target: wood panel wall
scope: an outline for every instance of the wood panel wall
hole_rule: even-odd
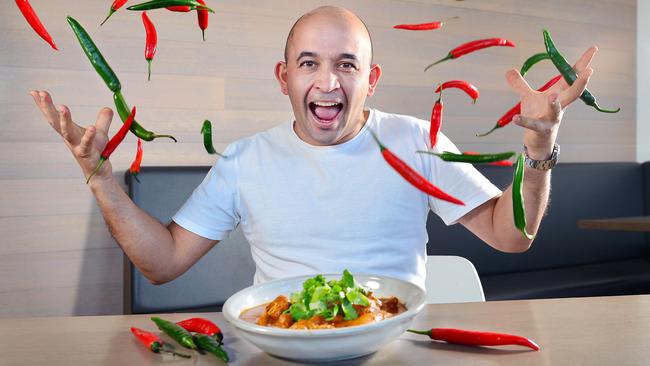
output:
[[[204,152],[199,131],[204,118],[213,120],[215,144],[218,150],[235,140],[273,126],[290,118],[290,102],[280,93],[272,72],[275,62],[281,58],[286,35],[297,16],[325,2],[310,0],[245,1],[209,0],[217,12],[211,16],[206,42],[202,42],[195,15],[157,11],[149,14],[158,27],[159,47],[153,66],[152,82],[146,82],[146,64],[143,58],[144,36],[140,15],[120,10],[102,28],[98,27],[112,0],[32,0],[33,5],[62,51],[54,52],[30,30],[13,2],[4,1],[0,11],[0,317],[109,314],[122,312],[122,253],[111,237],[74,160],[56,133],[47,125],[27,94],[30,89],[51,90],[56,103],[69,105],[77,123],[90,124],[101,106],[112,106],[112,96],[84,56],[64,17],[70,14],[85,26],[121,79],[126,100],[138,106],[138,120],[148,128],[161,133],[171,133],[181,140],[176,144],[163,140],[145,144],[144,165],[212,165],[214,158]],[[429,118],[435,82],[451,79],[469,79],[482,90],[478,105],[471,105],[465,96],[453,91],[447,93],[444,131],[463,149],[494,151],[521,148],[522,129],[511,126],[481,140],[472,134],[490,128],[504,111],[517,102],[502,76],[508,68],[517,67],[528,56],[543,50],[541,28],[549,28],[566,57],[573,61],[589,46],[596,43],[601,49],[594,62],[595,74],[589,87],[604,105],[624,108],[618,115],[600,114],[578,102],[566,112],[559,139],[562,146],[562,161],[630,161],[635,159],[635,62],[636,0],[464,0],[351,0],[328,2],[345,6],[361,15],[373,34],[376,60],[385,70],[377,93],[367,104],[383,110]],[[424,66],[464,41],[499,36],[513,39],[518,48],[491,49],[437,66],[430,73],[422,73]],[[393,30],[392,24],[430,21],[459,15],[437,32],[409,32]],[[135,139],[131,135],[111,158],[118,180],[129,166],[135,150]],[[529,73],[528,81],[537,87],[555,73],[551,65],[545,62]]]

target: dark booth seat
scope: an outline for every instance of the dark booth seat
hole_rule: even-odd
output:
[[[239,290],[251,285],[253,281],[254,265],[248,244],[240,230],[234,230],[227,239],[221,241],[191,268],[176,280],[162,285],[152,285],[132,264],[125,255],[125,270],[124,303],[125,313],[144,313],[194,311],[220,311],[223,304],[230,296]],[[169,223],[172,217],[203,179],[211,167],[201,166],[199,167],[144,167],[138,176],[139,182],[132,178],[127,171],[125,178],[129,189],[129,195],[136,204],[163,223]]]
[[[577,229],[577,221],[582,219],[635,216],[642,216],[648,214],[649,165],[633,163],[564,163],[555,167],[552,172],[552,189],[550,206],[531,249],[521,254],[508,254],[499,252],[486,245],[460,225],[446,227],[438,218],[431,215],[427,224],[430,240],[428,251],[429,255],[451,254],[465,257],[474,263],[481,278],[487,300],[612,295],[650,293],[650,263],[648,259],[648,242],[646,233],[636,232],[602,231]],[[512,167],[479,166],[479,170],[500,188],[505,189],[512,181]]]

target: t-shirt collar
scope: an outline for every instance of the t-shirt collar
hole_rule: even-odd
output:
[[[310,144],[302,140],[297,134],[294,128],[295,117],[293,115],[287,125],[291,135],[291,139],[295,141],[299,145],[305,148],[321,150],[335,150],[340,151],[348,149],[358,145],[362,139],[362,137],[374,120],[375,116],[375,111],[371,107],[363,110],[368,112],[368,117],[361,130],[353,137],[349,140],[341,144],[325,146],[318,146]]]

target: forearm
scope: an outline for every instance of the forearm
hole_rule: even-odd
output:
[[[161,283],[170,280],[175,272],[175,249],[174,240],[170,232],[165,226],[138,207],[133,202],[123,190],[114,178],[111,176],[107,178],[99,179],[93,178],[90,183],[91,190],[94,195],[112,235],[125,253],[139,270],[153,283]]]
[[[522,185],[522,193],[526,222],[526,233],[534,236],[537,232],[547,207],[550,193],[550,170],[545,171],[524,167],[524,177]],[[493,231],[498,239],[497,249],[509,252],[522,252],[527,250],[532,243],[515,225],[513,209],[512,184],[498,200],[494,211],[493,222]],[[527,130],[524,136],[524,144],[527,148],[527,155],[533,160],[547,160],[552,156],[554,142],[557,135],[557,129],[550,129],[542,133]]]
[[[512,186],[511,184],[496,202],[493,217],[493,223],[494,243],[490,243],[497,249],[506,252],[522,252],[526,250],[530,247],[532,240],[527,239],[514,225],[513,203],[512,196]],[[533,169],[525,168],[523,187],[523,194],[526,216],[526,231],[532,234],[536,234],[546,210],[548,204],[550,192],[550,171],[541,171]]]

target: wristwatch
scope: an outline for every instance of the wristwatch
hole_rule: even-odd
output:
[[[525,166],[534,169],[544,171],[550,170],[552,168],[557,164],[558,157],[560,153],[560,146],[557,144],[555,144],[552,152],[549,158],[545,160],[535,160],[529,157],[526,146],[524,145]]]

